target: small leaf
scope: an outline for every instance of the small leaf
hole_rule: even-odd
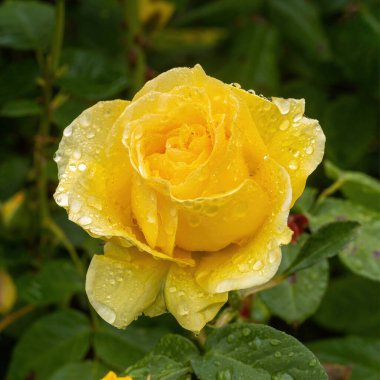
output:
[[[318,228],[324,224],[339,220],[351,220],[359,222],[361,224],[356,230],[352,240],[339,254],[340,260],[353,272],[370,279],[380,281],[380,245],[378,237],[380,234],[380,214],[357,204],[346,201],[340,199],[328,198],[318,205],[314,212],[314,215],[309,215],[310,223],[313,229]]]
[[[54,22],[54,9],[50,4],[34,1],[14,1],[6,2],[0,6],[0,46],[8,47],[16,49],[45,49],[49,46],[53,32]]]
[[[380,291],[378,283],[356,276],[350,275],[342,277],[330,282],[328,290],[315,317],[316,321],[325,328],[335,331],[366,334],[370,336],[378,336],[380,331],[380,322],[379,318],[380,302]]]
[[[96,100],[101,99],[106,99],[114,96],[121,91],[126,88],[127,81],[122,67],[117,60],[111,59],[103,54],[95,51],[72,49],[64,52],[62,59],[63,63],[67,65],[68,68],[66,72],[58,81],[61,87],[68,92],[82,99]]]
[[[309,237],[301,249],[300,253],[290,267],[286,271],[284,275],[289,275],[298,271],[306,268],[324,259],[329,258],[341,252],[346,245],[353,239],[353,231],[360,225],[355,222],[336,222],[325,225]]]
[[[22,117],[29,116],[35,116],[40,114],[41,110],[39,105],[36,101],[28,99],[21,99],[17,100],[10,101],[4,104],[0,108],[0,116],[12,118]]]
[[[245,323],[236,323],[214,330],[208,337],[205,347],[206,353],[202,358],[192,360],[192,366],[196,375],[200,380],[231,379],[279,380],[283,379],[304,380],[327,380],[326,374],[318,361],[310,351],[294,338],[269,326]]]
[[[18,282],[18,286],[21,298],[28,303],[36,305],[45,305],[56,302],[58,303],[69,299],[73,294],[84,291],[84,281],[75,268],[70,262],[63,260],[47,261],[36,275],[24,275]]]
[[[97,356],[113,368],[120,370],[124,370],[128,366],[143,358],[155,345],[158,341],[167,331],[166,329],[156,327],[154,328],[130,326],[125,330],[116,329],[116,328],[108,324],[102,323],[99,329],[95,334],[94,339],[94,348]]]
[[[43,317],[37,320],[22,336],[15,348],[12,357],[8,374],[8,377],[13,380],[24,380],[29,374],[34,373],[35,378],[39,380],[47,380],[53,372],[63,365],[71,362],[81,360],[89,348],[90,330],[89,322],[83,314],[72,310],[66,310],[57,312]]]
[[[325,164],[326,175],[332,179],[341,181],[343,183],[340,189],[347,198],[353,202],[374,210],[380,213],[380,182],[377,180],[363,173],[348,171],[342,171],[330,162],[328,160]]]
[[[182,336],[173,334],[170,334],[163,337],[156,346],[153,351],[154,354],[160,355],[164,355],[169,358],[174,360],[179,363],[186,364],[192,359],[199,356],[199,352],[196,346],[190,341]]]
[[[349,378],[351,380],[378,380],[380,371],[380,363],[379,359],[380,345],[380,340],[365,338],[350,336],[351,337],[328,339],[315,342],[308,345],[310,349],[314,352],[323,363],[336,363],[349,367],[351,374]]]
[[[145,380],[148,378],[154,379],[171,380],[182,380],[186,379],[186,374],[189,373],[189,368],[185,367],[181,364],[163,355],[149,355],[144,358],[131,367],[127,368],[126,373],[134,379],[132,380]]]
[[[86,362],[75,363],[71,363],[67,364],[55,371],[51,377],[49,377],[49,380],[98,380],[102,378],[109,370],[103,365],[99,363],[90,361],[84,361]]]
[[[301,323],[315,312],[318,307],[327,288],[329,274],[328,271],[328,264],[327,260],[323,260],[312,266],[306,269],[299,271],[286,279],[274,288],[259,293],[260,297],[269,308],[273,314],[278,316],[283,319],[288,323]]]

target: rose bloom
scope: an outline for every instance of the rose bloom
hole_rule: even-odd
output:
[[[112,371],[108,372],[101,380],[133,380],[132,377],[129,376],[125,376],[119,377]]]
[[[262,285],[274,276],[281,260],[281,245],[291,241],[291,232],[287,226],[288,211],[303,191],[307,177],[322,160],[325,138],[318,121],[304,117],[304,100],[274,98],[270,100],[207,76],[200,65],[190,68],[174,68],[146,83],[131,101],[119,100],[100,102],[85,111],[66,128],[55,159],[59,169],[59,183],[55,196],[56,202],[67,210],[70,219],[78,224],[92,236],[106,240],[104,255],[93,256],[87,275],[86,289],[90,302],[101,317],[114,326],[124,328],[140,315],[157,316],[169,310],[184,328],[197,332],[215,316],[227,299],[229,291]]]

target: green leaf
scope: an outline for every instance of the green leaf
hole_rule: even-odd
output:
[[[69,125],[69,124],[89,106],[88,102],[83,101],[76,99],[70,99],[57,109],[55,109],[53,115],[53,119],[54,123],[58,125],[62,129]]]
[[[72,49],[65,52],[62,58],[63,63],[67,65],[67,72],[58,81],[61,87],[70,93],[83,99],[95,100],[111,98],[126,88],[127,81],[122,67],[117,60],[108,57],[98,52],[79,49]]]
[[[8,375],[11,380],[23,380],[32,373],[39,380],[46,380],[57,369],[67,363],[77,361],[82,359],[89,348],[90,330],[89,322],[84,315],[76,311],[70,310],[56,312],[43,317],[37,320],[25,333],[21,338],[14,349]]]
[[[271,19],[282,33],[297,47],[302,49],[315,59],[329,59],[330,53],[329,43],[325,34],[315,5],[311,2],[303,0],[289,0],[287,1],[277,0],[268,1]]]
[[[187,364],[190,360],[199,356],[199,352],[196,346],[190,341],[182,336],[174,334],[168,334],[162,338],[155,347],[152,354],[163,355],[175,361],[183,364]]]
[[[192,366],[196,375],[200,380],[229,379],[281,380],[305,380],[327,380],[325,372],[313,354],[296,339],[282,332],[265,325],[242,323],[236,323],[214,330],[208,337],[205,347],[206,353],[202,358],[192,360]]]
[[[30,304],[39,305],[46,305],[52,303],[57,303],[64,302],[70,298],[73,294],[80,292],[84,292],[84,279],[82,279],[75,267],[68,261],[63,260],[56,260],[46,262],[38,273],[34,275],[26,275],[18,281],[18,286],[20,298]]]
[[[355,222],[336,222],[325,225],[311,235],[302,247],[300,253],[290,267],[285,272],[285,276],[306,268],[324,259],[329,258],[341,252],[344,247],[353,239],[353,233],[359,224]]]
[[[87,361],[85,362],[75,363],[71,363],[67,364],[55,371],[51,377],[49,377],[49,380],[98,380],[102,378],[109,370],[103,365],[99,363],[91,361]]]
[[[339,254],[340,260],[353,272],[370,279],[380,281],[380,245],[378,237],[380,234],[380,214],[379,214],[359,205],[339,199],[330,198],[323,201],[315,210],[314,215],[310,215],[309,218],[312,228],[318,228],[322,225],[337,220],[353,220],[362,223],[356,230],[352,240]]]
[[[199,351],[193,343],[187,339],[181,336],[173,334],[169,334],[162,338],[151,353],[141,360],[126,370],[126,373],[133,377],[134,380],[144,380],[150,375],[152,379],[173,380],[187,379],[190,371],[189,362],[193,359],[199,356]]]
[[[329,288],[315,317],[316,321],[324,327],[336,331],[354,333],[361,333],[371,335],[379,335],[380,329],[380,317],[379,313],[380,307],[380,290],[378,283],[356,276],[351,275],[342,277],[330,282]]]
[[[340,189],[346,197],[355,203],[360,204],[370,209],[380,212],[380,181],[365,174],[360,172],[342,171],[330,162],[326,160],[325,167],[326,175],[330,178],[342,182]]]
[[[10,47],[16,49],[46,49],[50,44],[53,32],[54,24],[54,9],[50,4],[34,1],[14,1],[6,2],[0,6],[0,46]]]
[[[147,378],[165,380],[184,380],[188,378],[187,375],[189,372],[189,368],[185,367],[181,364],[163,355],[149,355],[141,360],[131,367],[127,368],[126,373],[131,376],[135,380],[146,380]]]
[[[312,266],[296,273],[286,279],[274,288],[259,293],[260,297],[269,308],[273,314],[278,316],[283,319],[288,323],[301,323],[315,312],[319,305],[326,291],[329,277],[328,266],[327,260],[324,260]]]
[[[28,99],[20,99],[16,100],[10,101],[4,104],[0,108],[0,116],[12,118],[22,117],[29,116],[35,116],[40,114],[41,110],[39,105],[36,101]]]
[[[318,357],[323,363],[335,363],[347,366],[352,370],[349,380],[378,380],[380,372],[380,363],[379,359],[380,345],[380,340],[365,338],[351,336],[349,337],[323,340],[311,343],[309,347]]]
[[[160,338],[168,331],[165,329],[156,327],[154,328],[130,326],[125,330],[120,330],[108,324],[102,323],[99,329],[95,334],[94,339],[94,348],[97,356],[112,367],[120,370],[124,370],[128,366],[140,359],[150,351],[151,351]]]

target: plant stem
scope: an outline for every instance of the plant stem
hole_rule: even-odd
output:
[[[10,325],[23,316],[35,309],[36,308],[32,305],[28,305],[4,317],[0,322],[0,331],[2,331],[8,327]]]
[[[258,293],[258,292],[272,288],[276,286],[286,279],[286,277],[281,275],[276,275],[273,279],[266,283],[262,285],[256,287],[245,289],[240,291],[241,297],[244,298],[250,295]]]
[[[343,186],[345,182],[344,178],[340,178],[337,180],[324,190],[319,196],[316,202],[318,204],[319,204],[328,197],[335,193],[337,191]]]

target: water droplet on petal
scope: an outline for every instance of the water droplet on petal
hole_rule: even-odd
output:
[[[64,129],[63,134],[66,138],[67,137],[71,136],[72,132],[72,125],[70,124],[69,126]]]
[[[87,133],[86,137],[90,139],[92,139],[95,135],[95,133],[91,131]]]
[[[53,160],[57,163],[60,162],[62,158],[60,154],[57,152],[54,154]]]
[[[285,99],[281,99],[281,100],[276,103],[278,104],[276,104],[279,109],[281,113],[281,114],[285,115],[288,114],[288,113],[290,109],[290,104],[289,100]]]
[[[62,207],[67,207],[68,205],[68,195],[64,193],[60,193],[62,194],[57,195],[56,200],[57,204]]]
[[[239,271],[243,273],[247,272],[249,271],[249,267],[248,264],[244,263],[240,264],[238,266]]]
[[[252,267],[254,271],[255,270],[260,270],[263,266],[263,264],[261,260],[259,260],[255,262]]]
[[[79,164],[78,167],[78,169],[81,171],[85,171],[87,167],[86,165],[82,163],[83,164]]]
[[[173,286],[169,288],[169,292],[171,293],[175,293],[177,290],[178,289],[174,286]]]
[[[263,158],[266,162],[269,158],[269,154],[268,156],[267,154],[263,156]]]
[[[310,155],[311,154],[315,151],[314,150],[312,146],[309,146],[305,148],[305,150],[306,154]]]
[[[270,251],[269,256],[269,263],[274,263],[277,259],[278,255],[276,251]]]
[[[288,166],[289,169],[292,170],[296,170],[298,169],[298,165],[295,161],[291,161]]]
[[[83,114],[80,120],[81,125],[85,127],[88,127],[90,124],[90,122],[87,116],[87,115],[84,114],[84,116]]]
[[[284,122],[283,120],[279,127],[280,130],[283,131],[287,130],[290,124],[288,120],[284,120]]]
[[[238,83],[234,82],[230,84],[232,85],[232,86],[240,89],[241,87],[242,86]]]
[[[74,212],[75,213],[79,212],[82,206],[82,202],[81,201],[77,199],[73,199],[73,200],[70,204],[70,211]]]
[[[73,153],[73,157],[76,159],[80,159],[81,158],[81,154],[80,150],[75,150]]]
[[[300,119],[301,121],[302,115],[303,114],[298,114],[294,116],[293,120],[294,122],[298,122]]]
[[[88,225],[92,223],[92,218],[88,216],[84,216],[82,217],[78,220],[78,222],[79,224],[84,225]]]

